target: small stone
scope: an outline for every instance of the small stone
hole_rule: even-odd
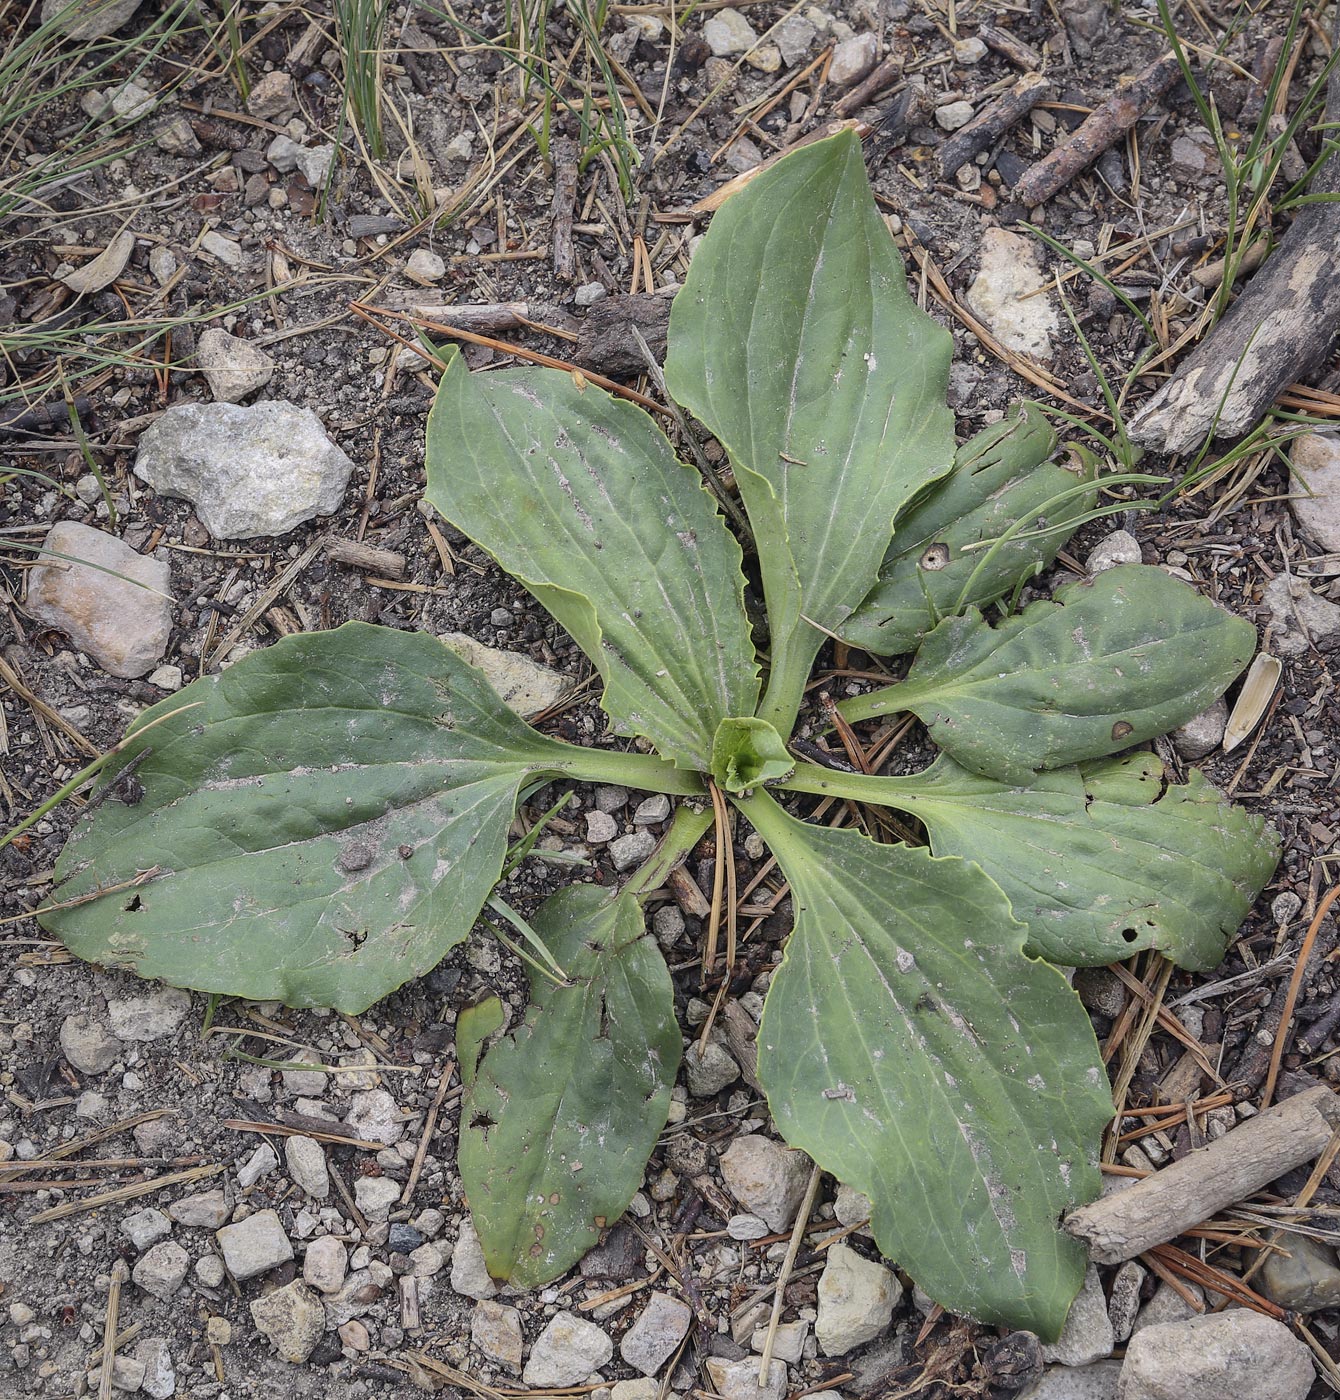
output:
[[[1173,167],[1184,174],[1195,177],[1219,173],[1219,161],[1209,133],[1205,131],[1204,138],[1199,140],[1189,134],[1180,134],[1172,141],[1169,154]]]
[[[686,922],[682,912],[675,904],[664,904],[657,908],[652,917],[653,932],[659,943],[672,944],[685,932]]]
[[[418,1229],[406,1222],[393,1222],[389,1228],[387,1242],[388,1251],[408,1254],[424,1242],[424,1236]]]
[[[404,1123],[394,1099],[387,1091],[380,1089],[359,1091],[352,1095],[351,1106],[344,1120],[345,1126],[354,1136],[392,1146],[403,1136]]]
[[[775,1332],[772,1356],[792,1366],[801,1364],[804,1358],[804,1348],[809,1335],[810,1324],[807,1320],[779,1324]],[[750,1338],[750,1349],[761,1356],[768,1334],[768,1328],[760,1327],[754,1330]]]
[[[1054,1362],[1068,1366],[1083,1366],[1110,1356],[1116,1342],[1101,1282],[1096,1268],[1090,1265],[1080,1292],[1072,1304],[1060,1337],[1056,1343],[1043,1346],[1043,1360],[1049,1363]]]
[[[262,1142],[252,1153],[245,1164],[240,1168],[237,1174],[238,1185],[244,1190],[252,1186],[263,1176],[274,1170],[278,1165],[278,1157],[269,1143]]]
[[[222,1260],[214,1254],[208,1254],[201,1257],[195,1264],[194,1269],[197,1280],[205,1287],[211,1289],[217,1288],[222,1285],[226,1277],[226,1271]]]
[[[515,1374],[521,1371],[523,1353],[523,1335],[519,1311],[515,1308],[488,1300],[476,1302],[471,1318],[471,1341],[484,1355]]]
[[[144,1375],[140,1389],[154,1400],[168,1400],[176,1394],[176,1375],[167,1339],[163,1337],[150,1337],[139,1340],[134,1349],[134,1359],[144,1366]]]
[[[333,144],[328,143],[312,148],[302,148],[295,156],[296,167],[306,180],[309,186],[315,191],[325,187],[337,151]]]
[[[406,275],[413,281],[422,285],[432,285],[442,280],[446,274],[446,264],[442,257],[428,249],[418,248],[411,253],[406,264]]]
[[[267,148],[265,154],[265,159],[278,173],[290,173],[296,169],[298,156],[306,149],[287,135],[277,135]]]
[[[1137,1330],[1127,1347],[1119,1387],[1120,1400],[1223,1400],[1227,1397],[1249,1397],[1253,1400],[1305,1400],[1311,1389],[1315,1374],[1310,1351],[1284,1324],[1245,1308],[1235,1309]]]
[[[1134,1260],[1128,1260],[1119,1267],[1113,1279],[1108,1300],[1108,1312],[1116,1343],[1124,1343],[1129,1339],[1140,1307],[1141,1291],[1147,1276],[1145,1269]]]
[[[779,73],[782,67],[782,58],[778,46],[772,43],[763,43],[746,55],[746,61],[754,70],[767,74]]]
[[[1308,1313],[1340,1305],[1340,1271],[1335,1250],[1327,1245],[1303,1236],[1285,1236],[1280,1242],[1280,1250],[1269,1253],[1261,1271],[1261,1290],[1266,1296],[1290,1311]]]
[[[262,1210],[237,1223],[228,1225],[218,1230],[216,1236],[229,1272],[239,1282],[257,1276],[293,1259],[293,1249],[275,1210]]]
[[[295,1280],[250,1303],[250,1311],[257,1329],[269,1339],[282,1359],[293,1364],[301,1364],[308,1360],[325,1330],[326,1316],[320,1300],[303,1282]]]
[[[194,157],[201,154],[202,146],[188,120],[182,116],[177,116],[170,119],[158,132],[155,138],[155,143],[164,153],[175,156]],[[151,251],[150,258],[150,269],[159,277],[153,266],[153,255]]]
[[[413,1273],[416,1278],[432,1278],[442,1271],[447,1261],[448,1253],[440,1243],[426,1242],[411,1251],[409,1256]]]
[[[112,1384],[115,1389],[124,1393],[134,1393],[142,1388],[145,1368],[142,1362],[128,1355],[118,1355],[113,1358],[112,1375]],[[99,1387],[101,1372],[100,1367],[87,1373],[86,1377],[90,1391],[96,1395]]]
[[[197,346],[196,361],[208,384],[214,401],[235,404],[268,384],[273,376],[276,364],[269,355],[249,342],[212,327],[201,333]]]
[[[158,103],[155,95],[134,81],[127,81],[111,94],[111,109],[117,119],[126,123],[134,122],[148,115]]]
[[[141,1042],[157,1041],[176,1032],[190,1011],[191,1001],[189,993],[173,987],[157,987],[145,993],[124,998],[108,998],[107,1005],[109,1021],[114,1034],[122,1040]]]
[[[758,1216],[750,1214],[737,1214],[729,1218],[726,1228],[729,1237],[738,1241],[750,1241],[760,1239],[772,1232],[766,1221]]]
[[[458,134],[449,140],[443,148],[443,156],[446,161],[463,163],[471,161],[473,154],[473,136],[471,132],[465,131]]]
[[[1092,576],[1122,565],[1137,564],[1143,560],[1139,542],[1131,533],[1123,529],[1112,532],[1103,538],[1090,553],[1086,562],[1086,570]]]
[[[230,239],[214,230],[210,230],[200,239],[199,247],[232,270],[239,271],[244,267],[246,259],[244,251],[236,240]]]
[[[181,689],[184,682],[184,677],[181,667],[174,665],[163,665],[151,672],[148,678],[148,683],[162,690],[173,692]]]
[[[1333,433],[1308,432],[1295,439],[1289,451],[1294,478],[1290,484],[1290,508],[1300,530],[1324,553],[1340,553],[1340,437]]]
[[[69,0],[43,0],[40,18],[42,25],[57,29],[72,41],[83,41],[105,37],[114,33],[128,21],[139,6],[140,0],[78,0],[77,4]]]
[[[77,1012],[67,1016],[62,1024],[59,1035],[61,1050],[69,1064],[79,1072],[90,1075],[101,1074],[117,1061],[124,1049],[122,1042],[113,1035],[103,1023],[87,1013]]]
[[[1038,245],[1026,238],[999,228],[988,228],[982,236],[978,273],[965,296],[971,310],[984,321],[995,337],[1009,349],[1049,360],[1052,354],[1051,336],[1059,329],[1059,317],[1046,291],[1048,284],[1040,268]],[[963,121],[971,116],[970,104],[963,103],[937,109],[936,120],[944,127],[947,112],[954,106],[970,108]]]
[[[1116,1361],[1101,1361],[1088,1366],[1074,1367],[1055,1366],[1046,1370],[1035,1385],[1017,1395],[1016,1400],[1117,1400],[1121,1363]]]
[[[588,282],[576,288],[573,295],[574,305],[580,308],[588,308],[597,302],[606,298],[608,294],[607,289],[599,282]]]
[[[1184,1321],[1201,1314],[1184,1299],[1177,1290],[1166,1283],[1161,1283],[1148,1303],[1143,1306],[1137,1315],[1132,1331],[1133,1335],[1146,1327]],[[1205,1302],[1203,1290],[1197,1285],[1183,1281],[1183,1287],[1193,1295],[1203,1310]]]
[[[608,1391],[609,1400],[658,1400],[661,1388],[658,1382],[648,1377],[640,1377],[635,1379],[617,1382]],[[592,1395],[592,1400],[598,1400],[599,1392]]]
[[[685,1303],[663,1292],[652,1292],[646,1306],[622,1338],[619,1349],[622,1359],[634,1369],[649,1377],[655,1375],[675,1351],[688,1332],[693,1316],[692,1309]]]
[[[726,151],[725,162],[730,169],[739,174],[746,173],[760,165],[762,160],[762,153],[757,143],[746,136],[742,136],[730,144]]]
[[[347,1252],[344,1243],[331,1236],[320,1236],[308,1245],[303,1264],[303,1276],[305,1281],[321,1293],[333,1294],[338,1292],[345,1279],[347,1267]]]
[[[712,1392],[722,1400],[783,1400],[787,1392],[787,1367],[781,1360],[775,1359],[770,1362],[764,1384],[760,1385],[760,1365],[758,1357],[746,1357],[740,1360],[731,1361],[721,1357],[707,1357],[705,1365]]]
[[[316,516],[333,514],[342,503],[354,464],[328,437],[315,413],[285,402],[264,400],[245,407],[226,403],[174,405],[159,417],[140,437],[134,471],[160,494],[184,497],[194,505],[197,515],[215,539],[241,539],[284,534]]]
[[[843,40],[835,46],[829,66],[829,81],[837,87],[842,88],[853,86],[867,75],[874,66],[878,55],[878,43],[874,33],[864,32]]]
[[[140,1253],[171,1234],[172,1223],[163,1212],[154,1208],[147,1208],[136,1212],[121,1221],[119,1229]]]
[[[609,814],[595,810],[585,813],[586,839],[588,844],[604,844],[614,840],[618,833],[618,825]]]
[[[302,1136],[289,1136],[285,1142],[285,1159],[288,1172],[293,1181],[308,1195],[318,1200],[324,1200],[330,1193],[330,1178],[324,1152],[320,1144],[310,1137]]]
[[[75,494],[85,505],[96,505],[102,498],[102,487],[97,477],[90,472],[79,477],[75,484]]]
[[[371,1344],[369,1334],[365,1325],[357,1320],[352,1320],[339,1327],[337,1331],[343,1345],[356,1352],[363,1352],[368,1350]]]
[[[936,123],[947,132],[954,132],[965,126],[973,119],[974,111],[972,103],[965,100],[958,100],[938,107],[935,112]]]
[[[440,640],[461,658],[478,668],[504,703],[522,718],[529,718],[551,707],[567,693],[573,683],[569,678],[537,663],[521,653],[487,646],[463,633],[441,633]]]
[[[1302,906],[1302,899],[1295,891],[1287,890],[1277,895],[1271,904],[1271,916],[1277,925],[1285,926],[1297,915]]]
[[[144,1291],[163,1300],[172,1297],[185,1279],[190,1266],[190,1257],[185,1249],[174,1241],[165,1240],[151,1247],[139,1260],[132,1271],[132,1281]]]
[[[138,553],[112,535],[69,520],[56,523],[43,541],[44,553],[28,574],[27,614],[36,622],[64,633],[77,649],[87,652],[106,673],[123,678],[143,677],[162,658],[172,628],[169,565]]]
[[[478,1300],[492,1299],[496,1294],[499,1287],[489,1275],[477,1234],[469,1216],[462,1218],[459,1234],[453,1250],[450,1280],[452,1289],[458,1294]]]
[[[371,1221],[386,1220],[391,1208],[398,1202],[402,1187],[399,1183],[387,1177],[360,1177],[355,1184],[355,1201],[360,1211]]]
[[[669,797],[663,794],[655,794],[640,801],[634,812],[633,821],[635,825],[645,825],[658,824],[668,819],[671,811],[671,805]]]
[[[212,1345],[221,1347],[231,1345],[233,1337],[233,1330],[231,1322],[228,1318],[219,1315],[209,1316],[206,1322],[205,1333],[206,1341]]]
[[[186,1196],[168,1205],[166,1209],[168,1216],[177,1223],[187,1227],[217,1229],[228,1220],[229,1206],[223,1191],[218,1189]]]
[[[1280,573],[1265,586],[1264,600],[1272,615],[1271,650],[1279,655],[1292,658],[1303,655],[1313,646],[1324,653],[1340,647],[1340,607],[1312,590],[1305,581],[1291,574]]]
[[[277,69],[263,75],[251,88],[246,101],[246,108],[250,115],[266,120],[277,120],[285,118],[297,108],[292,77],[285,71]]]
[[[106,1097],[92,1090],[87,1090],[81,1093],[76,1103],[74,1111],[76,1117],[91,1121],[100,1121],[107,1116],[110,1106]]]
[[[553,1317],[535,1341],[522,1375],[523,1383],[530,1387],[565,1387],[582,1385],[596,1371],[612,1358],[614,1349],[612,1341],[605,1332],[594,1324],[572,1313],[560,1312]]]
[[[774,1232],[782,1232],[790,1229],[807,1185],[811,1169],[809,1161],[802,1153],[783,1147],[780,1143],[758,1134],[748,1134],[735,1138],[719,1161],[725,1183],[732,1196],[749,1212],[763,1218]]]
[[[1187,761],[1195,761],[1206,756],[1220,745],[1224,737],[1228,715],[1228,705],[1222,697],[1207,709],[1173,731],[1170,737],[1179,755]]]
[[[627,804],[629,795],[626,788],[615,785],[599,785],[595,791],[595,804],[597,809],[608,814],[614,814],[620,812]]]
[[[975,36],[954,42],[954,54],[955,62],[962,66],[973,66],[979,63],[987,56],[988,48],[984,41]]]
[[[728,57],[746,53],[758,44],[758,33],[740,11],[728,7],[720,10],[703,25],[703,35],[713,56]]]
[[[612,861],[616,870],[621,872],[626,871],[640,864],[651,856],[656,846],[656,838],[644,830],[624,835],[610,843],[609,850]]]
[[[818,31],[810,21],[798,15],[791,15],[779,24],[773,35],[785,66],[791,67],[801,63],[807,56],[816,39]]]
[[[843,1243],[828,1248],[824,1270],[818,1285],[818,1318],[816,1324],[816,1339],[823,1354],[831,1356],[841,1355],[874,1339],[888,1328],[895,1308],[902,1300],[903,1288],[893,1273],[883,1265],[865,1259]]]
[[[709,1099],[737,1080],[740,1073],[739,1065],[721,1045],[710,1039],[705,1050],[701,1052],[696,1038],[685,1051],[684,1060],[687,1087],[692,1096]]]
[[[857,1226],[870,1220],[873,1209],[872,1202],[865,1194],[840,1182],[837,1189],[834,1206],[834,1216],[843,1227]]]
[[[281,1072],[281,1081],[285,1093],[299,1097],[318,1097],[324,1094],[329,1082],[329,1076],[322,1070],[286,1069]],[[317,1063],[317,1057],[311,1050],[301,1050],[292,1057],[293,1062]]]

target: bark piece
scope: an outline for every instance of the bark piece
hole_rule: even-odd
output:
[[[565,138],[554,143],[554,183],[552,241],[554,274],[559,281],[572,282],[576,271],[576,258],[573,234],[573,225],[578,183],[578,163],[575,143]]]
[[[635,374],[645,370],[645,359],[632,328],[638,329],[659,363],[665,357],[671,297],[657,293],[609,296],[596,302],[589,308],[580,329],[580,339],[572,358],[580,366],[613,377]]]
[[[404,556],[396,552],[374,547],[359,541],[331,537],[326,546],[326,554],[333,561],[395,580],[404,579],[408,563]]]
[[[1052,81],[1041,74],[1029,73],[1021,77],[1014,86],[990,103],[968,123],[942,143],[936,154],[942,176],[947,179],[952,178],[959,168],[990,147],[1035,106],[1049,98],[1053,91]]]
[[[1018,38],[1008,30],[996,25],[984,24],[979,26],[977,34],[987,46],[1018,66],[1032,71],[1042,67],[1042,57],[1034,48]]]
[[[1063,1223],[1066,1231],[1086,1244],[1095,1262],[1109,1264],[1122,1262],[1173,1238],[1230,1205],[1239,1202],[1292,1169],[1317,1158],[1327,1146],[1340,1120],[1340,1100],[1329,1088],[1319,1085],[1254,1116],[1225,1135],[1129,1188],[1072,1212]]]
[[[861,82],[836,103],[835,112],[839,117],[847,118],[895,83],[902,75],[905,57],[904,53],[898,52],[882,60]]]

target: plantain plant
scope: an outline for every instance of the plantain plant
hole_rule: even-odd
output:
[[[533,912],[532,1009],[508,1034],[496,999],[461,1012],[456,1044],[464,1085],[459,1164],[491,1273],[529,1287],[561,1275],[627,1207],[663,1125],[682,1047],[667,970],[641,907],[729,800],[769,846],[791,888],[796,924],[769,987],[758,1043],[758,1073],[784,1138],[869,1199],[878,1247],[950,1310],[1055,1338],[1084,1274],[1084,1253],[1057,1225],[1064,1211],[1098,1193],[1097,1143],[1113,1107],[1091,1024],[1057,966],[1101,964],[1154,948],[1187,969],[1212,967],[1275,866],[1274,835],[1196,775],[1180,786],[1140,744],[1191,718],[1225,690],[1253,654],[1254,630],[1156,567],[1121,566],[1010,614],[1007,600],[1044,568],[1095,501],[1092,466],[1053,464],[1054,438],[1036,409],[1025,408],[956,449],[945,393],[952,341],[910,298],[898,253],[871,199],[858,140],[844,133],[792,153],[731,198],[717,214],[672,310],[668,388],[724,445],[749,531],[733,535],[713,495],[643,410],[560,370],[445,368],[428,426],[428,500],[487,551],[572,634],[600,675],[611,734],[637,742],[584,748],[543,736],[506,710],[480,675],[432,637],[358,624],[282,640],[141,716],[105,777],[133,762],[142,797],[101,803],[66,847],[47,924],[82,958],[210,992],[357,1012],[430,968],[467,936],[501,876],[517,804],[553,780],[619,784],[684,798],[652,860],[618,889],[574,883]],[[902,680],[842,703],[847,720],[912,712],[943,752],[924,773],[879,777],[797,760],[795,738],[815,660],[830,635],[875,655],[916,655]],[[928,845],[876,840],[799,816],[810,794],[898,810],[924,827]],[[765,618],[746,608],[746,559],[755,570]]]

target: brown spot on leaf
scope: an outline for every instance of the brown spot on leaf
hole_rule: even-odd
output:
[[[1124,720],[1118,720],[1112,727],[1111,734],[1113,741],[1120,741],[1130,736],[1134,731],[1134,726],[1130,723]]]
[[[947,567],[950,562],[950,552],[946,543],[936,542],[926,548],[919,560],[919,564],[922,569],[929,571],[940,571]]]

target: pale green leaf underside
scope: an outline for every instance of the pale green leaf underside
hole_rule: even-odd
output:
[[[1029,950],[1063,965],[1103,965],[1152,947],[1185,969],[1208,970],[1221,962],[1225,948],[1278,863],[1279,842],[1261,819],[1227,800],[1194,769],[1185,785],[1167,785],[1162,764],[1154,755],[1140,753],[1040,774],[1029,787],[1011,787],[974,775],[943,755],[928,771],[910,778],[875,780],[884,799],[925,823],[934,853],[975,860],[1008,896],[1016,918],[1027,924]]]
[[[850,618],[836,629],[843,640],[877,655],[894,655],[913,650],[938,622],[972,604],[980,607],[997,600],[1053,561],[1081,516],[1094,505],[1094,492],[1077,493],[1058,503],[1055,498],[1080,486],[1086,477],[1045,461],[1055,448],[1055,436],[1039,408],[1025,404],[1012,417],[984,430],[960,448],[951,474],[930,487],[895,519],[893,538],[880,569],[879,582]],[[974,548],[984,541],[996,541],[1018,524],[1018,535],[995,547]],[[1044,525],[1052,529],[1044,537],[1024,538]]]
[[[668,389],[718,437],[730,454],[757,540],[771,628],[773,668],[788,667],[787,684],[801,685],[823,635],[799,622],[799,613],[829,630],[839,627],[875,583],[896,512],[923,487],[949,469],[954,453],[952,416],[944,403],[952,341],[910,298],[900,257],[871,197],[858,138],[848,132],[795,151],[718,210],[672,309],[666,370]],[[786,731],[795,712],[764,715]]]
[[[353,622],[333,632],[288,637],[161,703],[138,720],[140,729],[168,711],[193,706],[145,734],[150,755],[134,770],[145,796],[132,806],[110,797],[80,826],[58,862],[53,903],[71,901],[155,867],[162,872],[141,886],[45,914],[41,921],[80,957],[194,989],[357,1012],[433,966],[466,935],[500,871],[519,788],[532,773],[561,764],[564,748],[532,731],[504,707],[482,677],[432,637]]]
[[[1098,1194],[1095,1146],[1113,1110],[1090,1021],[1058,971],[1021,953],[1024,935],[999,888],[972,865],[901,845],[877,845],[856,833],[801,824],[761,793],[742,806],[777,858],[793,890],[797,923],[768,994],[759,1040],[759,1071],[775,1119],[788,1141],[873,1201],[872,1225],[879,1248],[949,1310],[1054,1338],[1084,1275],[1085,1251],[1056,1228],[1063,1211]]]
[[[935,742],[967,768],[1006,783],[1027,784],[1035,772],[1112,754],[1167,732],[1198,714],[1220,696],[1253,656],[1256,630],[1156,567],[1127,564],[1057,590],[1053,600],[1037,602],[993,628],[976,609],[941,623],[925,640],[905,681],[845,702],[838,708],[849,721],[905,710],[924,720]]]
[[[634,897],[586,885],[569,887],[544,902],[533,924],[573,983],[563,989],[532,973],[532,1005],[524,1025],[492,1047],[478,1066],[462,1109],[458,1164],[490,1274],[522,1288],[536,1287],[561,1275],[597,1242],[602,1229],[622,1215],[641,1183],[645,1164],[665,1123],[681,1049],[668,970],[655,942],[645,936],[642,908]]]
[[[656,424],[637,407],[558,370],[527,369],[471,374],[457,355],[443,375],[427,428],[428,500],[526,586],[580,644],[606,682],[603,703],[617,733],[644,735],[662,755],[685,767],[706,770],[717,725],[725,718],[755,712],[759,680],[744,605],[740,549],[694,471],[680,462]]]

